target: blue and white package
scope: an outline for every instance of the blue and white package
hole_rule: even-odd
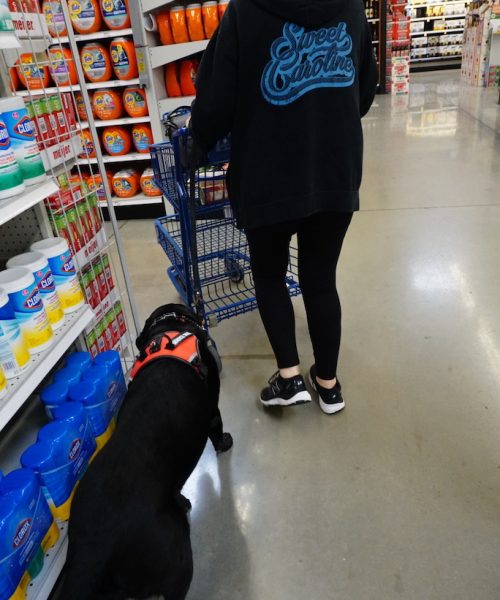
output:
[[[90,353],[85,351],[77,352],[68,355],[65,361],[65,367],[75,367],[79,369],[81,374],[82,373],[92,366],[92,359]]]
[[[60,382],[64,383],[70,388],[81,381],[81,371],[79,367],[73,366],[69,366],[61,369],[55,372],[54,377],[54,382]]]
[[[110,350],[97,355],[94,361],[94,365],[99,366],[106,365],[109,370],[108,394],[110,398],[111,408],[113,414],[116,418],[127,391],[127,387],[124,376],[120,356],[118,352],[114,350]]]
[[[0,600],[21,600],[25,598],[26,590],[31,580],[41,569],[44,553],[56,543],[59,537],[59,532],[35,474],[28,469],[19,469],[7,475],[0,483]]]
[[[80,402],[84,407],[92,429],[99,450],[105,445],[110,438],[114,430],[114,423],[111,418],[110,405],[103,393],[104,386],[97,386],[95,382],[87,380],[71,387],[69,391],[69,397],[71,401]]]
[[[63,381],[58,381],[47,386],[40,392],[40,398],[45,408],[46,413],[50,420],[54,419],[54,410],[68,400],[68,394],[69,388],[67,383]]]

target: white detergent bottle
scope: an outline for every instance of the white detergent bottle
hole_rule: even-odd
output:
[[[14,97],[8,98],[0,99],[0,109],[1,117],[5,124],[10,138],[12,147],[26,185],[33,185],[43,182],[46,178],[45,170],[36,139],[35,125],[29,116],[27,109],[22,98]]]
[[[0,200],[14,196],[21,193],[25,190],[25,186],[20,168],[17,162],[8,132],[7,128],[0,113]]]

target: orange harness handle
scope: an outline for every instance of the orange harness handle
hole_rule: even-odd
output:
[[[144,351],[144,355],[137,358],[131,371],[130,378],[132,381],[142,369],[152,362],[161,359],[174,359],[187,364],[193,368],[199,376],[203,378],[199,348],[199,340],[193,333],[187,332],[181,333],[177,331],[169,331],[163,333],[161,337],[154,338],[149,344]]]

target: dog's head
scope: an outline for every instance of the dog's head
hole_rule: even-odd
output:
[[[173,330],[178,331],[182,333],[186,331],[194,333],[202,342],[206,342],[208,337],[200,319],[197,316],[190,308],[180,304],[166,304],[155,310],[147,320],[143,329],[136,341],[137,349],[142,353],[153,337],[166,331]]]

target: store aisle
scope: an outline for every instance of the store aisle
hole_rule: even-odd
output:
[[[361,212],[355,217],[340,265],[340,286],[344,309],[344,340],[339,373],[348,406],[344,413],[334,417],[323,416],[316,404],[284,410],[264,411],[255,398],[275,367],[257,313],[228,321],[213,331],[224,359],[221,405],[227,429],[235,436],[233,452],[217,459],[209,447],[185,491],[193,502],[192,539],[195,557],[195,574],[189,600],[490,600],[500,598],[500,332],[498,259],[500,255],[500,135],[458,108],[459,89],[456,77],[443,74],[415,78],[408,108],[402,100],[382,96],[366,121],[366,163]],[[175,297],[164,276],[167,260],[155,243],[151,222],[129,222],[122,227],[142,314]],[[304,370],[312,360],[301,300],[295,302]]]

